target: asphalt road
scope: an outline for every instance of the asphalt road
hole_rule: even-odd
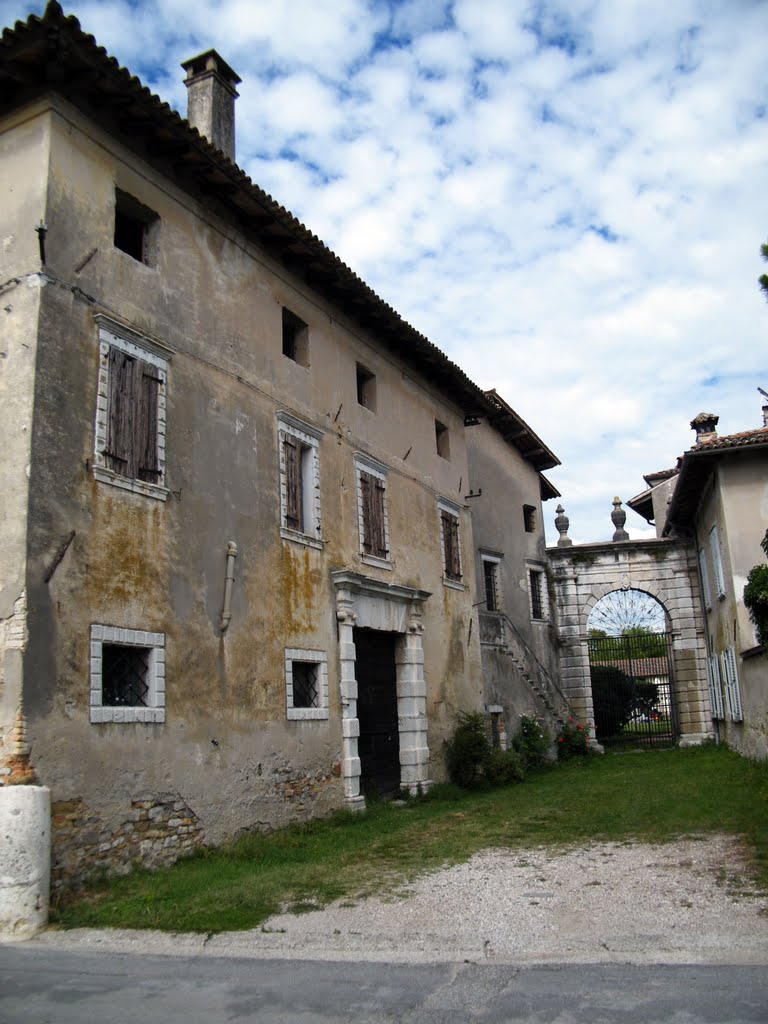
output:
[[[525,966],[468,963],[400,964],[172,956],[54,950],[18,945],[0,947],[0,1024],[210,1024],[350,1022],[369,1024],[398,1021],[407,1024],[458,1024],[462,1022],[521,1022],[528,1024],[604,1024],[707,1024],[711,1022],[741,1024],[768,1021],[768,970],[759,966],[719,966],[584,964]]]

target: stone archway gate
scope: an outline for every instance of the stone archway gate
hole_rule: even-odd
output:
[[[557,629],[560,645],[561,684],[575,715],[590,725],[594,738],[594,722],[590,678],[588,639],[588,621],[590,613],[599,600],[612,591],[634,589],[648,593],[663,605],[668,615],[671,634],[672,698],[676,707],[681,746],[696,744],[713,736],[712,722],[706,670],[706,638],[695,553],[691,544],[684,540],[651,539],[642,541],[625,540],[547,548],[556,605]]]

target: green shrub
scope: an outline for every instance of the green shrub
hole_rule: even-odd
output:
[[[481,785],[486,781],[486,765],[492,749],[488,737],[484,718],[479,712],[471,713],[462,712],[459,716],[457,727],[451,739],[445,742],[446,764],[450,781],[468,790]]]
[[[655,710],[659,700],[658,685],[651,683],[637,682],[620,669],[610,665],[598,665],[591,668],[590,673],[595,726],[598,737],[603,738],[620,735],[626,725],[636,716],[650,713]]]
[[[557,751],[559,760],[566,760],[570,758],[589,755],[590,751],[588,730],[571,716],[568,720],[560,729],[557,738]]]
[[[522,781],[525,776],[525,764],[520,754],[513,749],[508,750],[492,749],[489,753],[485,766],[485,776],[489,784],[493,786],[499,786]]]
[[[756,627],[757,638],[759,643],[764,646],[768,646],[768,564],[761,564],[753,567],[749,572],[743,594],[744,602]]]
[[[551,739],[550,735],[536,718],[525,715],[521,715],[519,728],[512,740],[512,749],[519,754],[524,763],[525,767],[541,767],[548,759],[548,755],[551,745]]]

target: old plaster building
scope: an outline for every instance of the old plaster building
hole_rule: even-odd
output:
[[[512,728],[516,701],[503,699],[498,670],[489,696],[484,694],[476,582],[520,633],[538,662],[548,661],[541,498],[557,493],[539,474],[558,460],[496,396],[486,394],[380,299],[310,232],[247,178],[234,162],[234,107],[238,77],[213,50],[186,63],[190,123],[155,98],[53,2],[44,13],[3,33],[0,49],[0,186],[2,194],[0,420],[3,429],[0,571],[0,782],[35,777],[52,790],[55,884],[104,868],[168,861],[190,846],[343,806],[362,807],[366,793],[425,788],[443,774],[441,746],[459,711],[498,705]],[[478,512],[480,531],[472,531],[472,488],[499,489],[493,467],[521,482],[505,529]]]
[[[629,502],[631,507],[655,526],[659,538],[679,538],[688,544],[696,564],[700,583],[698,609],[704,623],[706,667],[710,701],[710,715],[718,735],[748,757],[768,758],[768,668],[765,648],[757,643],[754,626],[744,602],[744,589],[750,569],[765,560],[760,545],[768,529],[768,407],[764,407],[762,427],[720,437],[717,433],[718,416],[702,412],[690,424],[696,432],[696,443],[679,460],[675,468],[645,477],[648,488]]]

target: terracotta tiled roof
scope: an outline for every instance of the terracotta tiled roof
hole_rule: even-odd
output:
[[[614,667],[631,676],[639,679],[662,678],[669,676],[669,665],[666,657],[648,657],[635,659],[615,658],[591,662],[591,666]]]
[[[704,442],[690,451],[733,449],[768,443],[768,426],[756,429],[719,437]]]
[[[665,537],[676,528],[686,531],[690,529],[704,487],[719,459],[748,450],[757,452],[761,448],[768,447],[768,427],[762,427],[711,439],[698,444],[684,453],[678,461],[680,472],[679,479],[670,504],[664,532]]]

